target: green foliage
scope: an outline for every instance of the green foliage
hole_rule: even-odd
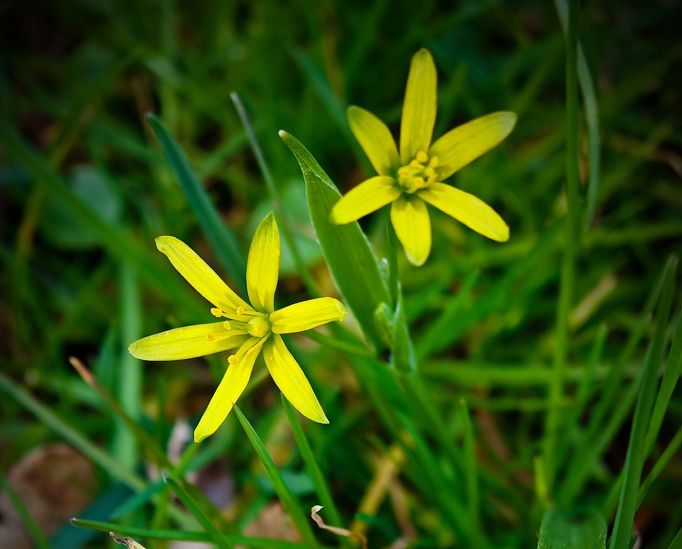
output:
[[[600,5],[586,2],[477,2],[412,4],[399,2],[294,2],[126,3],[107,1],[30,6],[14,1],[0,7],[0,464],[3,497],[37,546],[103,547],[109,531],[159,549],[172,539],[251,547],[340,546],[351,542],[317,528],[308,511],[320,503],[326,523],[366,535],[370,548],[404,544],[413,547],[631,547],[636,535],[644,548],[680,545],[680,491],[682,329],[676,256],[680,256],[679,111],[679,31],[674,3]],[[170,364],[138,363],[125,350],[132,339],[189,323],[210,322],[209,305],[181,280],[155,248],[154,237],[169,233],[189,243],[238,291],[243,284],[245,250],[257,221],[274,210],[282,234],[283,258],[278,294],[282,306],[323,294],[342,298],[352,313],[343,324],[288,339],[331,424],[310,424],[282,401],[263,364],[258,363],[237,411],[213,437],[196,446],[187,439],[226,368],[225,355]],[[509,243],[493,244],[431,209],[433,251],[422,269],[408,265],[386,231],[386,211],[340,228],[329,222],[329,210],[340,195],[374,173],[343,117],[350,103],[375,111],[396,134],[410,56],[421,47],[430,48],[438,65],[439,99],[436,135],[487,112],[510,109],[518,114],[517,128],[501,146],[457,173],[448,183],[479,196],[500,212],[512,229]],[[48,532],[14,474],[29,452],[57,442],[76,448],[96,469],[96,491],[71,524]],[[96,380],[85,382],[67,362],[72,355],[84,361]],[[283,532],[269,529],[284,513],[292,522]]]

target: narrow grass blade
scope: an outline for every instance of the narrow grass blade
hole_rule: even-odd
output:
[[[467,404],[464,399],[460,399],[459,406],[460,418],[462,422],[464,435],[464,462],[465,467],[464,471],[468,503],[467,507],[472,534],[472,539],[476,547],[482,547],[486,545],[483,540],[484,536],[484,532],[481,528],[480,515],[480,505],[479,486],[473,427]]]
[[[118,372],[117,386],[125,389],[119,392],[121,407],[134,422],[140,420],[143,384],[141,362],[127,352],[127,345],[141,337],[141,306],[136,273],[133,266],[128,263],[122,263],[120,271],[121,317],[121,357]],[[118,420],[115,427],[113,442],[113,454],[121,462],[133,470],[138,461],[138,445],[134,432],[130,430],[124,421]]]
[[[277,222],[285,242],[291,253],[298,272],[303,280],[310,294],[314,297],[321,295],[306,265],[303,260],[286,215],[282,208],[282,203],[280,195],[253,128],[246,110],[237,92],[232,92],[230,96],[244,128],[258,165],[268,190]]]
[[[296,138],[281,130],[280,136],[297,159],[304,177],[310,215],[325,258],[339,291],[361,326],[367,338],[378,348],[384,347],[380,335],[374,321],[374,311],[383,303],[390,303],[390,295],[379,270],[377,260],[366,237],[357,222],[341,225],[336,225],[330,221],[330,211],[341,196],[333,183],[308,150]]]
[[[14,489],[6,479],[4,475],[0,472],[0,491],[6,494],[15,509],[25,528],[31,537],[35,545],[39,549],[48,549],[49,545],[47,539],[34,520],[26,506]]]
[[[319,546],[310,525],[308,521],[307,515],[302,512],[300,505],[285,483],[280,472],[277,468],[260,438],[248,420],[237,406],[234,407],[235,411],[238,418],[261,463],[265,469],[276,493],[297,529],[303,538],[307,547],[314,548]]]
[[[677,325],[667,363],[656,399],[649,426],[648,426],[645,445],[645,456],[649,455],[657,438],[672,395],[679,379],[682,368],[682,317],[678,314],[677,321]]]
[[[178,481],[171,476],[164,474],[163,479],[173,490],[185,506],[198,521],[212,541],[219,547],[228,549],[234,546],[225,539],[225,538],[212,521],[203,511],[196,502]]]
[[[309,476],[312,481],[320,503],[325,508],[325,512],[329,519],[329,523],[333,526],[343,526],[342,520],[323,474],[319,466],[298,418],[297,414],[287,400],[282,395],[281,399],[283,407],[295,438],[298,449],[300,453]],[[341,539],[341,543],[346,547],[353,547],[348,540]]]
[[[584,229],[588,228],[594,215],[599,186],[601,159],[601,143],[599,123],[599,111],[597,97],[594,85],[582,46],[579,42],[578,45],[577,75],[583,101],[588,135],[589,174],[587,187],[584,217]],[[553,0],[563,29],[567,33],[568,21],[568,0]]]
[[[148,114],[147,121],[160,143],[164,155],[169,165],[177,177],[182,189],[190,204],[204,233],[221,264],[243,292],[245,288],[245,263],[244,258],[239,248],[238,241],[234,235],[222,221],[218,213],[213,206],[205,190],[195,175],[179,145],[166,129],[159,118],[152,114]]]
[[[663,356],[667,328],[674,295],[677,261],[674,257],[668,263],[660,301],[657,309],[653,334],[647,353],[630,435],[627,453],[623,471],[623,482],[609,549],[624,549],[629,546],[633,522],[637,508],[641,475],[646,453],[645,442],[654,404],[657,372]]]
[[[185,541],[208,542],[214,540],[206,532],[145,528],[98,521],[73,518],[70,522],[74,526],[107,533],[112,532],[119,535],[136,537],[146,539]],[[288,549],[304,549],[305,545],[298,543],[267,538],[253,537],[231,534],[220,534],[227,543],[246,547],[257,548]]]
[[[607,528],[606,523],[602,516],[593,511],[581,517],[568,516],[555,508],[551,508],[544,516],[540,530],[538,545],[538,549],[605,549]]]
[[[145,485],[144,481],[133,472],[90,441],[78,431],[68,424],[52,411],[23,389],[19,387],[9,378],[0,372],[0,388],[16,400],[45,424],[81,451],[106,471],[135,490],[142,490]]]

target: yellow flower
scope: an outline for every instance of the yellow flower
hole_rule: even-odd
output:
[[[165,254],[176,269],[197,291],[213,305],[211,312],[215,317],[228,319],[223,321],[174,329],[143,338],[130,345],[129,352],[138,359],[162,361],[193,358],[238,348],[236,353],[228,357],[228,368],[193,434],[196,443],[214,433],[223,422],[248,383],[256,358],[262,349],[267,369],[282,393],[303,416],[320,423],[329,423],[309,383],[300,367],[285,345],[281,335],[307,330],[332,321],[342,320],[346,314],[344,306],[337,299],[326,297],[308,300],[275,310],[274,297],[277,284],[280,258],[280,240],[277,224],[271,212],[259,225],[254,235],[249,252],[246,275],[249,304],[232,291],[198,255],[179,239],[169,236],[157,237],[156,242],[158,250]]]
[[[437,76],[435,64],[429,51],[421,49],[412,59],[403,106],[400,134],[400,154],[387,126],[378,118],[367,110],[355,106],[349,107],[347,115],[351,129],[378,174],[360,184],[340,199],[332,209],[331,218],[337,224],[350,223],[392,202],[391,222],[410,262],[418,267],[425,262],[431,250],[431,228],[426,202],[458,220],[480,234],[497,241],[508,241],[510,230],[503,220],[491,207],[475,196],[442,183],[457,171],[497,145],[513,130],[517,116],[511,112],[497,112],[479,118],[451,130],[431,144],[437,108]]]

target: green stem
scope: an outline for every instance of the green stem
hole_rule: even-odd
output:
[[[556,331],[556,344],[554,356],[554,365],[549,390],[549,408],[545,423],[544,454],[548,487],[551,495],[555,469],[555,454],[561,421],[560,404],[563,396],[565,375],[569,341],[570,315],[574,295],[575,277],[575,265],[580,225],[579,180],[578,164],[579,160],[578,133],[577,66],[577,40],[578,4],[577,0],[570,0],[566,55],[566,189],[568,213],[568,221],[566,225],[565,246],[562,262]]]
[[[397,258],[397,250],[398,248],[396,236],[395,234],[389,218],[387,218],[386,229],[387,251],[389,282],[389,289],[393,302],[394,308],[398,302],[398,295],[400,290],[399,285]]]
[[[308,291],[312,296],[317,297],[321,295],[317,286],[303,260],[282,207],[281,197],[256,136],[245,108],[237,92],[231,92],[230,96],[243,126],[260,170],[266,183],[273,207],[275,217],[283,236],[305,285]]]

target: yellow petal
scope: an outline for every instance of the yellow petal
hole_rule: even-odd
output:
[[[392,175],[399,166],[400,161],[395,143],[389,129],[380,119],[370,112],[357,106],[351,106],[347,111],[347,117],[351,130],[378,174],[383,175]]]
[[[438,157],[438,166],[437,170],[441,180],[443,180],[496,146],[510,134],[516,122],[516,114],[511,112],[496,112],[476,119],[453,129],[445,134],[434,143],[429,152],[429,157]]]
[[[443,183],[433,183],[426,189],[419,192],[419,197],[482,235],[494,240],[502,242],[509,240],[509,228],[502,218],[487,204],[475,196]]]
[[[408,260],[415,266],[422,266],[429,255],[431,247],[431,234],[430,219],[426,206],[422,200],[413,196],[408,198],[404,196],[393,203],[391,210],[391,221],[397,236],[403,247]]]
[[[183,327],[169,330],[143,338],[131,344],[128,349],[131,354],[138,359],[151,361],[172,360],[178,360],[198,357],[228,350],[237,347],[243,343],[247,338],[243,331],[235,330],[228,330],[223,322],[213,323]]]
[[[194,432],[194,442],[199,442],[214,433],[223,422],[231,410],[234,404],[247,386],[256,359],[267,338],[250,338],[242,345],[237,354],[230,358],[230,363],[226,372],[215,393],[211,399]]]
[[[298,332],[308,330],[313,328],[330,322],[343,320],[347,312],[342,303],[336,299],[328,297],[322,297],[301,302],[285,307],[274,312],[270,315],[271,327],[272,331],[277,334]]]
[[[402,113],[400,136],[400,158],[403,165],[407,164],[419,151],[428,152],[436,116],[437,104],[437,73],[433,59],[429,51],[421,48],[412,58],[406,89]]]
[[[249,252],[246,273],[248,295],[253,307],[263,312],[272,312],[274,308],[274,296],[278,280],[280,257],[280,241],[278,228],[273,214],[269,213],[261,222],[257,228],[252,240]]]
[[[205,298],[215,306],[227,312],[234,312],[239,306],[251,311],[250,306],[230,289],[227,285],[190,247],[180,240],[171,236],[161,236],[155,239],[158,250],[166,255],[177,271]]]
[[[331,213],[331,218],[334,223],[339,224],[350,223],[380,208],[396,199],[401,193],[393,178],[388,176],[375,176],[359,184],[340,199],[333,207]]]
[[[279,335],[273,335],[265,345],[263,353],[266,365],[273,379],[282,393],[299,412],[307,418],[319,423],[329,423],[305,375],[296,361],[290,353]]]

